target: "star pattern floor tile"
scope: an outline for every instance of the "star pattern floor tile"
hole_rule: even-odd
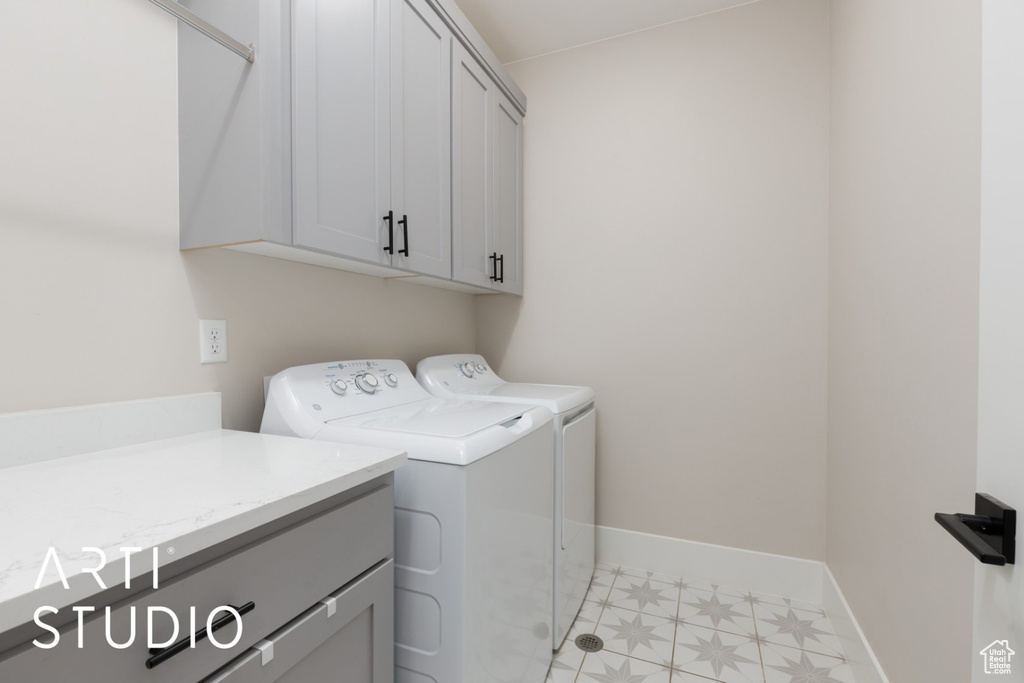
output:
[[[823,607],[782,597],[754,593],[735,587],[600,562],[581,610],[564,644],[556,654],[546,683],[856,683]],[[604,650],[586,654],[575,645],[576,636],[593,633],[604,641]]]
[[[672,661],[676,625],[673,620],[633,611],[613,607],[609,607],[604,610],[595,634],[603,640],[605,650],[669,667]]]
[[[760,640],[826,655],[842,657],[842,651],[826,614],[800,610],[787,606],[759,605],[753,608]]]
[[[715,592],[709,593],[696,590],[682,590],[680,599],[678,619],[690,624],[756,638],[757,633],[750,603],[743,597]]]
[[[854,683],[850,666],[842,659],[768,643],[761,642],[761,649],[766,683]]]
[[[621,575],[616,580],[609,595],[607,605],[674,619],[677,613],[680,589],[674,584],[655,581],[649,579],[634,577],[627,575]]]
[[[576,683],[670,683],[671,677],[671,669],[641,660],[627,657],[605,650],[595,653],[588,653],[585,658]]]
[[[681,623],[677,630],[673,669],[707,677],[725,683],[765,683],[757,639]]]

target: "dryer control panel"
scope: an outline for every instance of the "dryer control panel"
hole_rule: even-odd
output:
[[[417,382],[408,367],[401,360],[354,360],[294,367],[272,377],[268,400],[279,400],[283,393],[293,397],[307,413],[319,421],[328,421],[432,398]]]
[[[474,354],[454,354],[423,359],[417,367],[417,379],[429,389],[434,383],[445,390],[458,394],[465,393],[485,393],[490,389],[507,383],[496,375],[482,355]]]

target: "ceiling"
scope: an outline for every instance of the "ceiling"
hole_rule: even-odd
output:
[[[756,0],[456,0],[456,3],[502,62],[508,63],[716,11],[750,3]]]

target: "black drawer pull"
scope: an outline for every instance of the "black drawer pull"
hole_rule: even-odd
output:
[[[192,637],[190,636],[182,639],[167,648],[158,648],[150,649],[149,654],[153,655],[145,662],[146,669],[151,669],[157,666],[178,654],[190,648]],[[210,631],[215,632],[235,621],[235,615],[229,612],[212,623]],[[237,611],[240,616],[247,614],[255,608],[254,602],[250,601],[239,608],[231,607]],[[207,638],[209,636],[206,626],[195,633],[195,641],[198,642]]]
[[[405,256],[409,257],[409,244],[408,221],[407,215],[403,215],[402,219],[397,222],[403,227],[404,241],[405,247],[399,251],[399,253]]]
[[[387,221],[388,227],[388,244],[384,247],[384,251],[389,254],[394,254],[394,227],[393,218],[394,216],[393,211],[389,210],[388,214],[382,218]]]

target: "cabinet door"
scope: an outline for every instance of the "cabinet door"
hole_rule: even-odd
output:
[[[293,5],[294,211],[293,241],[296,245],[379,264],[391,264],[391,258],[385,249],[388,243],[388,227],[384,217],[390,207],[389,67],[391,0],[295,0]]]
[[[450,85],[451,33],[426,0],[392,0],[391,151],[392,157],[391,190],[396,219],[405,221],[400,227],[396,222],[396,246],[393,265],[405,270],[447,279],[451,278],[451,115]]]
[[[452,217],[453,281],[485,287],[493,286],[491,251],[493,220],[493,167],[492,162],[495,86],[477,62],[459,42],[453,40],[452,81],[452,132],[453,198]]]
[[[498,94],[495,107],[494,156],[494,246],[490,249],[500,257],[498,290],[521,295],[523,291],[522,276],[522,233],[523,119],[503,94]]]
[[[380,567],[294,620],[260,644],[271,657],[265,663],[263,651],[253,650],[204,681],[204,683],[394,683],[394,564],[390,559]]]

